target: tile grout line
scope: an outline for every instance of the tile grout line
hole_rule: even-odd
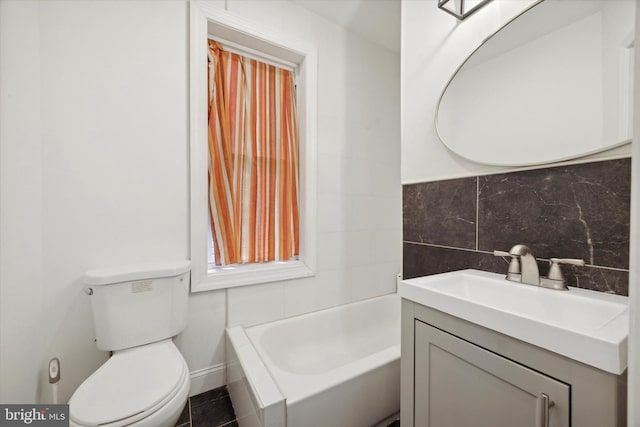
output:
[[[446,249],[477,253],[491,255],[493,255],[493,252],[483,250],[466,248],[435,244],[405,240],[401,241],[406,244],[411,244],[415,245]],[[629,269],[625,268],[612,267],[608,266],[593,264],[585,264],[584,268],[585,267],[614,271],[625,272],[629,272]],[[540,258],[536,257],[536,261],[550,261],[546,258]]]
[[[470,252],[475,252],[488,254],[492,254],[492,252],[479,250],[470,248],[466,248],[458,247],[443,245],[411,241],[407,240],[403,240],[403,243],[413,244],[417,245],[433,247],[449,249],[456,250],[460,250]]]

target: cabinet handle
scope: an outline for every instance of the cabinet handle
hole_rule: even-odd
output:
[[[538,405],[538,427],[549,427],[549,411],[552,406],[554,406],[554,403],[546,393],[541,393],[538,397],[537,401]]]

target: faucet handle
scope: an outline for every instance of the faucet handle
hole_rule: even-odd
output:
[[[511,257],[511,260],[509,264],[507,275],[508,280],[516,281],[520,281],[521,268],[520,264],[519,255],[512,254],[508,252],[504,251],[494,250],[493,253],[494,256]]]
[[[494,256],[511,257],[517,257],[517,255],[513,255],[508,252],[504,251],[494,250],[493,253]]]
[[[564,277],[561,269],[560,264],[568,264],[580,266],[584,266],[586,262],[582,259],[555,258],[550,258],[551,266],[548,274],[548,278],[552,280],[560,281],[564,281]]]

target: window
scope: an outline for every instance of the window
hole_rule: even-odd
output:
[[[316,55],[315,49],[261,27],[259,23],[244,22],[223,10],[202,2],[191,2],[191,19],[190,74],[191,148],[190,161],[191,183],[191,227],[192,292],[269,282],[313,275],[315,268],[315,144]],[[226,160],[245,167],[213,170],[218,174],[223,173],[228,185],[215,189],[217,194],[210,193],[208,185],[210,168],[208,125],[208,60],[209,44],[228,59],[234,57],[238,65],[243,65],[278,73],[280,80],[277,93],[297,104],[298,145],[291,137],[295,124],[278,113],[272,118],[281,123],[274,154],[261,156],[268,151],[257,146],[258,139],[250,137],[247,145],[237,144],[226,153]],[[279,205],[278,218],[255,207],[250,203]],[[215,222],[221,218],[232,219],[237,222],[231,227]],[[209,209],[223,194],[226,199],[213,212]],[[257,184],[261,179],[273,186],[260,188]],[[238,240],[231,242],[227,231],[231,229]],[[232,194],[226,190],[241,188],[243,194]],[[213,130],[221,132],[222,123],[216,123]],[[238,244],[238,248],[231,254],[228,248]],[[259,200],[244,197],[252,192]],[[213,203],[209,204],[209,194],[214,194]],[[220,158],[224,161],[225,153],[219,152]],[[209,43],[208,39],[214,39],[219,43]],[[266,168],[277,163],[278,168]],[[265,239],[265,233],[274,237]]]

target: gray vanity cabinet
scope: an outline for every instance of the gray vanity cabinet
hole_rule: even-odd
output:
[[[545,408],[553,401],[553,410],[548,412],[549,425],[560,427],[569,427],[570,386],[433,327],[416,320],[415,330],[415,426],[430,427],[489,426],[493,427],[544,426]]]
[[[446,314],[407,300],[402,301],[402,376],[401,427],[417,426],[422,427],[571,427],[622,427],[625,423],[625,378],[599,370]]]

